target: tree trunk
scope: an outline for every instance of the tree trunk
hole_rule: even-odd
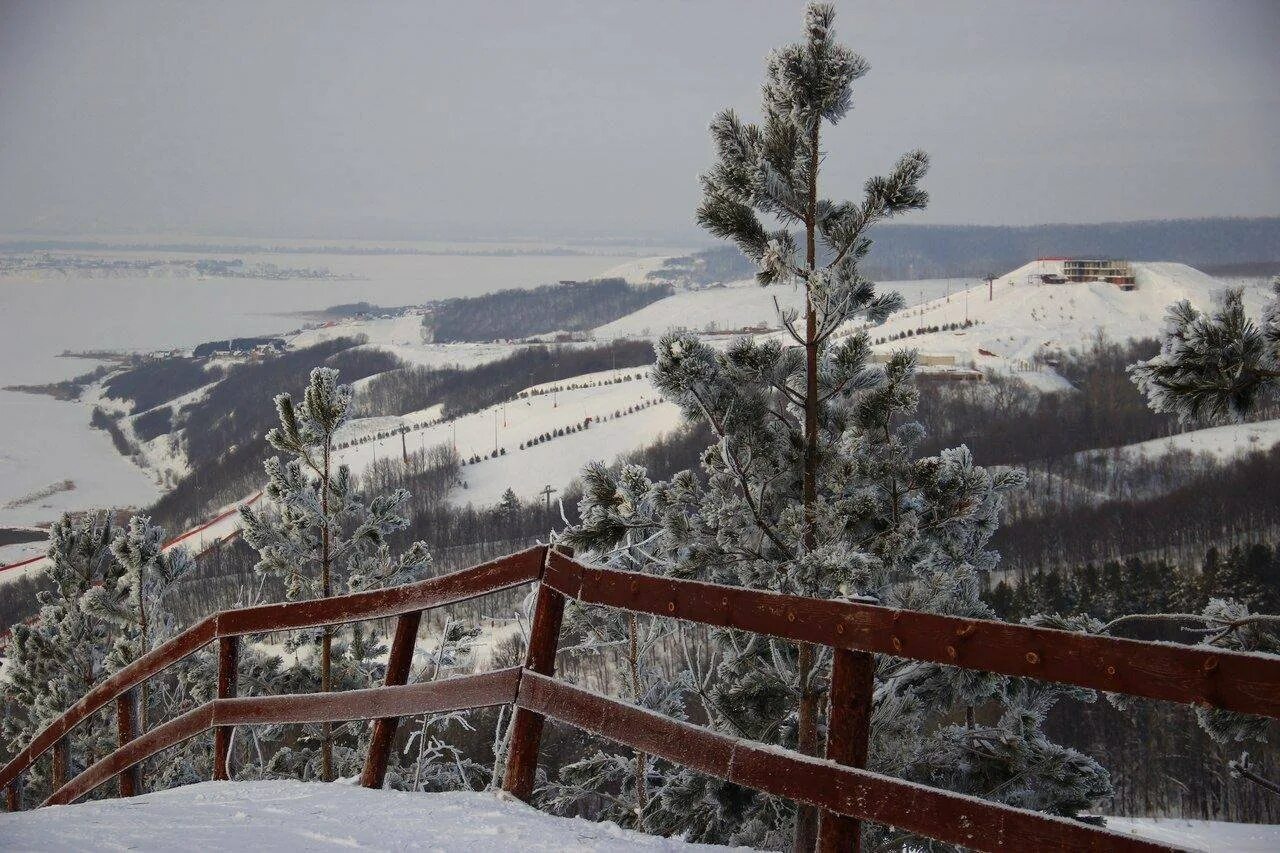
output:
[[[818,465],[818,352],[817,325],[810,279],[805,282],[805,334],[806,368],[803,493],[804,530],[802,547],[805,554],[816,548],[817,469]],[[816,755],[818,743],[817,697],[810,684],[815,655],[812,645],[801,643],[799,647],[797,664],[800,695],[798,714],[798,750],[807,755]],[[817,194],[817,176],[819,161],[819,122],[816,118],[809,134],[810,156],[809,190],[806,213],[806,264],[810,274],[817,270],[816,241]],[[799,805],[793,840],[793,852],[804,853],[813,850],[817,836],[817,810],[811,806]]]
[[[322,598],[331,597],[331,567],[329,517],[328,512],[330,477],[331,437],[326,435],[323,453],[323,482],[321,488],[322,518]],[[332,626],[325,626],[323,630],[321,668],[321,691],[325,693],[331,692],[331,660]],[[333,767],[332,732],[332,723],[327,721],[322,724],[323,728],[322,753],[322,778],[324,782],[332,782],[334,778]]]

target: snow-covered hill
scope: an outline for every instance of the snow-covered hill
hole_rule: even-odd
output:
[[[774,299],[785,308],[802,309],[804,293],[797,288],[785,286],[763,288],[751,279],[702,289],[681,291],[594,330],[596,339],[612,339],[622,337],[656,337],[670,329],[686,329],[697,332],[711,331],[726,332],[752,327],[779,328]],[[899,291],[909,306],[957,292],[974,284],[970,279],[938,279],[882,283],[880,289]]]
[[[501,794],[463,792],[423,794],[372,790],[341,782],[331,784],[273,781],[269,782],[206,782],[125,799],[113,799],[0,815],[0,848],[9,851],[171,851],[175,850],[278,851],[360,850],[373,851],[416,850],[467,853],[630,851],[713,851],[727,848],[685,843],[620,829],[617,825],[549,815]]]
[[[928,355],[951,355],[964,362],[972,362],[978,367],[1012,371],[1028,369],[1036,355],[1051,351],[1083,347],[1099,330],[1114,341],[1156,336],[1169,305],[1184,298],[1202,309],[1210,308],[1228,284],[1184,264],[1163,262],[1132,263],[1137,287],[1127,291],[1106,282],[1044,284],[1038,276],[1057,271],[1053,262],[1034,261],[996,279],[990,291],[986,283],[898,312],[871,334],[887,340],[877,348],[884,350],[908,346]],[[1246,307],[1255,314],[1270,296],[1269,290],[1260,280],[1246,289]],[[917,334],[918,329],[963,324],[967,319],[976,323],[974,327]]]

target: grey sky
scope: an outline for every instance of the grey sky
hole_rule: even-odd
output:
[[[729,104],[753,117],[765,52],[799,36],[802,3],[774,2],[321,3],[317,2],[107,3],[0,0],[0,231],[199,234],[407,239],[456,236],[691,235],[698,173],[711,159],[705,127],[715,110]],[[932,153],[931,209],[912,222],[1008,223],[1280,214],[1280,2],[844,2],[838,22],[842,38],[871,61],[872,72],[855,88],[855,110],[829,138],[828,187],[855,193],[867,174],[885,169],[908,147]]]

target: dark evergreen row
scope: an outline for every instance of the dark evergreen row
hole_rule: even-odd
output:
[[[566,282],[529,289],[509,289],[479,296],[447,300],[439,304],[431,315],[424,318],[424,330],[435,342],[469,342],[522,339],[530,336],[559,331],[586,331],[631,313],[670,294],[670,288],[658,285],[634,286],[619,278],[580,282]]]

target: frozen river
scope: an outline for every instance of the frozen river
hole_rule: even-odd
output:
[[[237,257],[249,264],[272,263],[281,268],[325,269],[357,280],[272,280],[186,277],[0,276],[0,387],[62,380],[94,368],[96,362],[58,357],[63,351],[144,350],[185,347],[220,338],[284,332],[298,327],[303,321],[292,313],[361,301],[390,306],[591,277],[634,259],[634,251],[626,254],[485,256],[481,255],[197,254],[161,253],[166,258]],[[0,391],[0,525],[50,522],[62,510],[104,505],[142,506],[159,494],[151,477],[115,452],[106,433],[88,428],[89,407],[48,397]],[[91,257],[151,258],[160,253],[92,251],[82,253]],[[70,479],[76,488],[42,495]]]

